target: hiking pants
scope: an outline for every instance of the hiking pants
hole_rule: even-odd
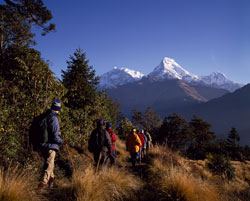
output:
[[[142,160],[142,147],[139,148],[138,157],[138,162],[141,162]]]
[[[44,172],[43,179],[42,183],[45,184],[47,184],[50,178],[50,177],[54,178],[54,162],[56,154],[56,151],[52,150],[46,150],[44,153],[44,157],[45,161],[44,166]]]
[[[131,158],[132,166],[135,167],[135,164],[138,158],[139,152],[130,152]]]
[[[109,159],[111,164],[111,165],[115,164],[116,156],[116,150],[115,149],[111,151],[111,154],[109,154],[107,160]],[[106,161],[105,163],[107,163]]]
[[[102,164],[103,168],[104,168],[107,162],[106,157],[107,159],[108,151],[103,151],[101,152],[97,151],[93,153],[94,157],[95,165],[96,165],[98,164],[98,160],[99,162],[99,166],[100,165]],[[99,159],[99,157],[101,157],[100,160],[100,162]]]

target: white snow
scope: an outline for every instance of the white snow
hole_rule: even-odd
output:
[[[111,88],[111,87],[123,85],[128,83],[140,80],[145,75],[137,71],[126,68],[120,68],[115,66],[112,70],[100,76],[100,87],[103,88]]]
[[[153,78],[160,79],[176,79],[183,80],[184,82],[202,85],[225,89],[231,91],[231,92],[243,86],[243,85],[234,82],[228,79],[224,73],[214,72],[207,76],[200,76],[193,74],[186,70],[178,64],[175,60],[171,58],[165,57],[157,67],[150,73],[146,76]],[[109,88],[122,85],[140,80],[145,77],[143,73],[133,70],[126,68],[120,68],[115,66],[112,70],[100,76],[100,88]]]
[[[176,60],[166,57],[162,60],[162,62],[147,76],[164,79],[166,78],[169,79],[181,79],[179,80],[185,79],[186,81],[190,81],[199,79],[200,78],[196,75],[190,73],[179,65],[179,64],[174,61]]]

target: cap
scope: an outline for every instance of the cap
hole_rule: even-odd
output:
[[[61,102],[58,100],[54,100],[52,104],[51,109],[55,111],[60,111],[61,109]]]
[[[109,121],[108,123],[107,121],[106,126],[107,129],[112,128],[112,125]]]

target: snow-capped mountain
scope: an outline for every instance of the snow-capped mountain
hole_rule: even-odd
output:
[[[110,88],[122,85],[140,80],[144,77],[152,78],[155,80],[174,79],[178,79],[183,81],[187,83],[198,85],[203,85],[212,87],[225,89],[231,92],[235,91],[236,89],[241,88],[243,84],[236,83],[230,80],[222,73],[214,72],[207,76],[199,76],[191,73],[186,70],[182,67],[173,59],[165,57],[157,67],[150,73],[146,77],[144,74],[137,71],[131,70],[127,68],[122,68],[114,67],[114,69],[100,76],[100,88]]]
[[[200,78],[196,75],[192,74],[183,68],[177,63],[176,63],[174,59],[169,58],[165,57],[162,61],[152,72],[148,74],[148,77],[151,77],[161,79],[179,79],[184,81],[189,82],[196,80],[197,80]]]
[[[232,92],[239,88],[243,87],[243,84],[235,83],[235,82],[228,79],[224,73],[216,72],[214,72],[207,76],[201,76],[200,78],[200,82],[206,85],[211,86],[217,88],[223,88],[228,90]]]
[[[126,68],[122,68],[114,67],[112,70],[100,76],[100,88],[111,88],[113,87],[122,85],[140,80],[145,75],[137,71]]]
[[[191,73],[186,70],[177,63],[176,63],[174,59],[169,58],[165,57],[159,65],[149,74],[148,73],[148,77],[159,79],[178,79],[188,83],[193,83],[191,84],[210,86],[216,88],[220,88],[228,90],[232,92],[239,88],[243,86],[244,85],[240,84],[234,82],[230,80],[222,73],[214,72],[207,76],[199,76]]]

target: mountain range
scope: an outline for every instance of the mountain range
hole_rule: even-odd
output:
[[[141,112],[145,112],[146,108],[150,107],[163,118],[173,113],[177,113],[189,121],[195,115],[203,119],[211,124],[211,128],[217,135],[226,137],[230,131],[232,127],[235,127],[241,138],[241,144],[250,144],[250,84],[243,86],[242,84],[236,83],[230,80],[222,73],[214,72],[207,76],[198,76],[187,71],[172,59],[168,58],[164,58],[160,64],[150,73],[146,76],[139,72],[125,68],[119,68],[117,67],[101,76],[101,87],[105,89],[106,93],[121,104],[120,110],[126,117],[131,117],[131,111],[135,109]]]
[[[225,89],[232,92],[239,88],[243,86],[243,85],[230,80],[222,73],[214,72],[207,76],[199,76],[191,73],[186,70],[182,67],[173,59],[165,57],[157,67],[150,73],[146,77],[144,74],[137,71],[126,68],[122,68],[114,67],[114,69],[100,76],[100,88],[105,88],[103,89],[111,88],[138,81],[145,77],[151,79],[160,80],[169,79],[167,80],[176,79],[181,80],[187,83],[190,83],[194,85],[198,85],[209,86],[209,87]]]

